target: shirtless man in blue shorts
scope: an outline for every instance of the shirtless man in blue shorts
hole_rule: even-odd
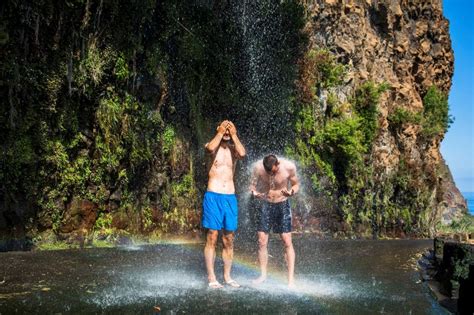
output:
[[[279,159],[274,155],[268,155],[262,160],[256,163],[252,173],[250,191],[253,197],[264,200],[260,211],[257,226],[259,248],[258,253],[259,262],[261,270],[261,276],[253,281],[254,284],[259,284],[265,281],[267,277],[268,251],[267,246],[270,231],[280,234],[285,250],[285,257],[288,269],[288,287],[294,287],[294,276],[295,254],[292,242],[291,231],[292,227],[291,222],[292,218],[290,204],[288,199],[298,192],[299,188],[299,181],[297,177],[295,163],[284,159]]]
[[[207,190],[204,196],[203,207],[202,226],[207,229],[206,244],[204,250],[204,255],[208,278],[208,284],[209,288],[217,289],[224,287],[217,280],[214,270],[214,266],[216,251],[216,247],[219,231],[223,230],[222,236],[223,244],[222,256],[224,264],[224,282],[231,287],[240,287],[239,283],[232,279],[230,274],[233,257],[233,251],[234,233],[237,228],[237,224],[238,210],[233,179],[237,160],[244,158],[246,152],[237,135],[237,130],[235,126],[231,121],[225,120],[217,127],[217,132],[213,139],[205,146],[208,153],[211,154],[212,162],[209,172]]]

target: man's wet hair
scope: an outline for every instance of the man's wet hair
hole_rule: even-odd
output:
[[[270,154],[263,159],[263,163],[265,171],[268,173],[270,173],[271,172],[274,165],[278,165],[278,160],[276,156],[272,154]]]

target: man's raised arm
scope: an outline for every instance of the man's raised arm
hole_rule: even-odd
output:
[[[208,152],[212,154],[216,154],[215,153],[218,148],[226,130],[226,126],[228,122],[229,121],[225,120],[217,127],[217,132],[213,139],[210,142],[206,143],[205,147]]]
[[[237,130],[234,124],[230,121],[228,121],[229,127],[229,131],[232,139],[235,145],[235,148],[236,154],[239,159],[243,159],[245,157],[246,153],[246,151],[244,147],[240,141],[237,135]]]

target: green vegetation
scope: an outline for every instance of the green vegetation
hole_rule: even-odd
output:
[[[458,256],[458,260],[455,261],[454,266],[453,278],[456,282],[462,279],[468,279],[469,277],[469,270],[470,266],[474,263],[474,255],[469,245],[467,244],[460,244],[460,249],[458,250],[464,252]],[[454,260],[453,258],[450,259]]]
[[[171,232],[175,234],[179,234],[184,232],[192,228],[193,224],[188,221],[190,213],[187,209],[184,212],[175,207],[170,211],[169,211],[164,214],[162,222],[160,224],[160,230],[166,233]]]
[[[193,193],[193,189],[194,185],[193,181],[192,174],[186,174],[181,181],[172,183],[172,191],[173,195],[178,196],[180,196]]]
[[[311,73],[313,74],[316,85],[320,88],[326,89],[337,86],[341,85],[344,79],[345,74],[347,70],[343,64],[337,62],[335,57],[329,50],[323,49],[317,50],[310,50],[308,53],[307,58],[311,64],[312,69]]]
[[[438,234],[442,234],[465,233],[474,233],[474,216],[473,216],[469,214],[466,214],[457,220],[454,220],[450,225],[446,226],[439,224],[437,225],[436,230]]]
[[[325,49],[310,49],[303,57],[300,63],[300,70],[299,81],[296,86],[298,93],[298,99],[306,103],[311,103],[315,101],[318,96],[317,95],[321,89],[329,89],[342,84],[347,68],[343,65],[337,62],[335,57],[331,52]]]
[[[114,72],[115,76],[121,81],[126,80],[128,79],[130,75],[130,71],[128,65],[128,63],[125,58],[124,54],[120,54],[117,58],[115,65]]]
[[[363,143],[366,149],[366,153],[371,147],[378,130],[378,110],[377,105],[382,94],[389,89],[389,84],[383,83],[378,85],[371,81],[363,83],[360,87],[357,88],[352,102],[355,110],[360,118],[360,124],[361,130],[364,136]]]
[[[421,125],[422,129],[421,135],[428,139],[435,137],[438,137],[445,134],[455,119],[449,114],[449,108],[447,96],[445,95],[434,86],[431,86],[428,90],[423,99],[423,110],[420,112],[414,112],[401,108],[396,108],[394,112],[388,117],[388,119],[392,127],[400,128],[405,124]]]
[[[443,135],[446,133],[451,123],[454,121],[452,117],[449,113],[448,97],[445,95],[434,86],[433,86],[428,89],[426,94],[423,99],[423,115],[424,119],[422,123],[423,127],[423,134],[428,137]]]
[[[86,247],[103,248],[111,248],[115,246],[116,245],[112,242],[105,240],[100,240],[94,239],[91,245]]]
[[[176,16],[189,14],[183,11],[185,6],[176,1],[163,4],[153,0],[124,3],[110,1],[99,5],[81,1],[59,4],[49,0],[30,4],[8,2],[3,13],[6,22],[0,28],[2,50],[0,72],[2,77],[0,87],[10,96],[1,100],[0,130],[2,146],[5,153],[0,156],[1,193],[7,204],[26,201],[34,210],[15,224],[23,225],[41,218],[41,228],[60,232],[68,205],[73,198],[92,202],[97,208],[97,219],[93,229],[109,235],[114,234],[112,223],[113,210],[109,210],[111,193],[115,192],[119,199],[114,199],[116,211],[129,211],[131,217],[138,216],[141,226],[130,226],[135,230],[147,230],[156,226],[151,208],[169,209],[177,203],[169,199],[166,205],[162,205],[156,191],[149,193],[154,174],[158,173],[180,177],[187,169],[174,170],[179,164],[186,165],[190,155],[178,151],[169,156],[178,138],[190,128],[183,122],[179,136],[172,126],[173,121],[165,122],[163,117],[171,114],[165,107],[170,105],[167,96],[167,71],[169,64],[167,47],[178,44],[178,56],[184,63],[193,62],[198,57],[182,58],[185,54],[196,53],[195,48],[183,46],[189,33],[175,22]],[[192,69],[192,65],[183,65],[183,74],[200,72],[207,73],[206,69]],[[38,30],[32,19],[24,19],[31,13],[41,21]],[[24,41],[17,36],[10,36],[18,31],[25,33]],[[213,19],[206,10],[209,25]],[[58,25],[58,15],[65,24]],[[180,113],[180,121],[187,113]]]
[[[108,236],[113,234],[112,220],[112,216],[110,213],[106,213],[102,212],[97,219],[94,226],[94,229],[100,233]]]
[[[378,129],[378,114],[377,105],[382,93],[389,89],[386,84],[378,85],[369,81],[357,88],[352,98],[347,102],[340,102],[332,90],[343,83],[346,67],[337,62],[331,53],[326,50],[310,50],[306,56],[299,86],[301,101],[298,117],[295,123],[295,130],[298,135],[294,147],[287,147],[287,153],[300,161],[307,171],[313,174],[312,179],[313,187],[317,191],[322,189],[320,179],[327,178],[332,185],[323,188],[333,192],[346,192],[348,183],[353,173],[354,167],[364,164],[364,154],[369,153]],[[318,96],[315,91],[325,89],[329,92],[325,102]]]
[[[42,250],[61,250],[74,248],[78,248],[78,245],[76,244],[74,245],[68,244],[64,242],[55,242],[53,243],[40,243],[37,248],[37,249]]]
[[[168,154],[170,152],[174,145],[175,141],[175,132],[172,126],[167,126],[163,134],[162,143],[163,141],[162,151],[164,154]]]
[[[379,103],[382,95],[391,88],[385,83],[377,84],[372,81],[366,81],[356,88],[347,101],[338,99],[337,92],[343,84],[346,67],[338,63],[328,50],[309,50],[301,64],[300,78],[295,106],[299,111],[295,124],[296,141],[294,145],[287,147],[287,153],[300,162],[305,174],[309,172],[313,190],[316,195],[324,192],[325,198],[331,200],[335,210],[350,227],[360,235],[380,237],[391,231],[421,235],[430,235],[433,217],[430,207],[430,187],[427,183],[427,175],[410,167],[401,159],[397,170],[388,176],[381,176],[380,171],[374,169],[372,148],[379,132]],[[391,126],[399,128],[406,123],[422,124],[426,134],[433,134],[432,130],[445,131],[450,120],[442,117],[436,123],[433,113],[444,114],[447,104],[441,94],[433,87],[424,98],[425,108],[424,113],[413,113],[401,108],[396,109],[388,118]],[[430,130],[428,124],[434,126]]]
[[[163,218],[159,224],[159,229],[165,233],[171,232],[176,233],[183,233],[186,231],[192,230],[198,223],[199,218],[193,215],[195,212],[195,201],[197,198],[197,193],[192,173],[188,173],[182,177],[179,181],[176,181],[171,184],[171,189],[170,196],[164,197],[175,201],[172,205],[167,200],[168,208],[163,214]]]
[[[6,96],[1,101],[0,128],[2,151],[0,158],[0,192],[5,205],[30,209],[10,227],[10,232],[17,230],[53,230],[57,234],[70,230],[66,225],[72,200],[88,201],[91,209],[88,218],[95,216],[96,222],[88,222],[87,228],[102,235],[115,235],[115,223],[135,233],[152,233],[161,226],[169,230],[189,231],[198,228],[200,187],[204,186],[204,177],[200,175],[204,159],[200,150],[220,119],[229,118],[241,126],[239,120],[251,123],[254,117],[251,106],[244,108],[238,104],[255,104],[255,96],[249,93],[249,82],[243,80],[250,75],[240,60],[244,52],[241,31],[232,19],[222,18],[233,13],[232,6],[221,6],[218,10],[205,4],[172,0],[160,1],[152,0],[123,2],[116,0],[102,2],[41,0],[33,3],[7,2],[2,11],[3,21],[0,26],[0,87]],[[256,3],[255,14],[273,27],[278,27],[277,35],[262,38],[268,48],[262,51],[279,72],[272,82],[275,89],[262,98],[269,103],[286,104],[285,95],[290,94],[296,76],[295,65],[305,36],[300,31],[305,25],[303,6],[296,1],[282,1],[270,6]],[[286,131],[279,128],[281,135],[277,140],[287,139]],[[264,143],[275,136],[270,134],[259,140]],[[81,213],[74,213],[74,220],[81,220]],[[199,176],[194,176],[195,167],[199,168]],[[328,84],[333,80],[328,72]]]
[[[388,117],[390,124],[399,128],[404,124],[420,124],[423,118],[422,114],[417,112],[414,113],[408,110],[401,108],[396,108],[394,112]]]

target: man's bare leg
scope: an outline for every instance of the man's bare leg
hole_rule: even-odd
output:
[[[292,238],[291,233],[281,233],[281,238],[283,242],[285,250],[285,259],[287,264],[288,270],[288,286],[290,287],[294,287],[294,275],[295,257],[295,253],[292,242]]]
[[[208,277],[208,281],[209,283],[216,282],[216,278],[214,270],[214,265],[216,252],[216,248],[218,236],[218,231],[209,229],[207,232],[206,239],[206,245],[204,249],[204,253],[205,261]],[[220,286],[216,285],[215,287],[222,287]]]
[[[232,279],[231,274],[231,270],[233,258],[233,248],[235,234],[231,231],[225,231],[223,235],[223,251],[222,253],[224,265],[224,279],[225,283],[235,288],[239,288],[240,286],[236,281]]]
[[[268,253],[268,242],[269,234],[264,232],[259,231],[258,234],[258,243],[259,247],[258,252],[258,257],[261,271],[261,275],[257,279],[253,280],[253,284],[258,284],[262,283],[266,280],[267,276]]]
[[[233,259],[233,249],[234,233],[231,231],[225,231],[223,235],[223,247],[222,256],[224,264],[224,281],[229,283],[232,279],[230,274],[231,272],[232,263]]]

